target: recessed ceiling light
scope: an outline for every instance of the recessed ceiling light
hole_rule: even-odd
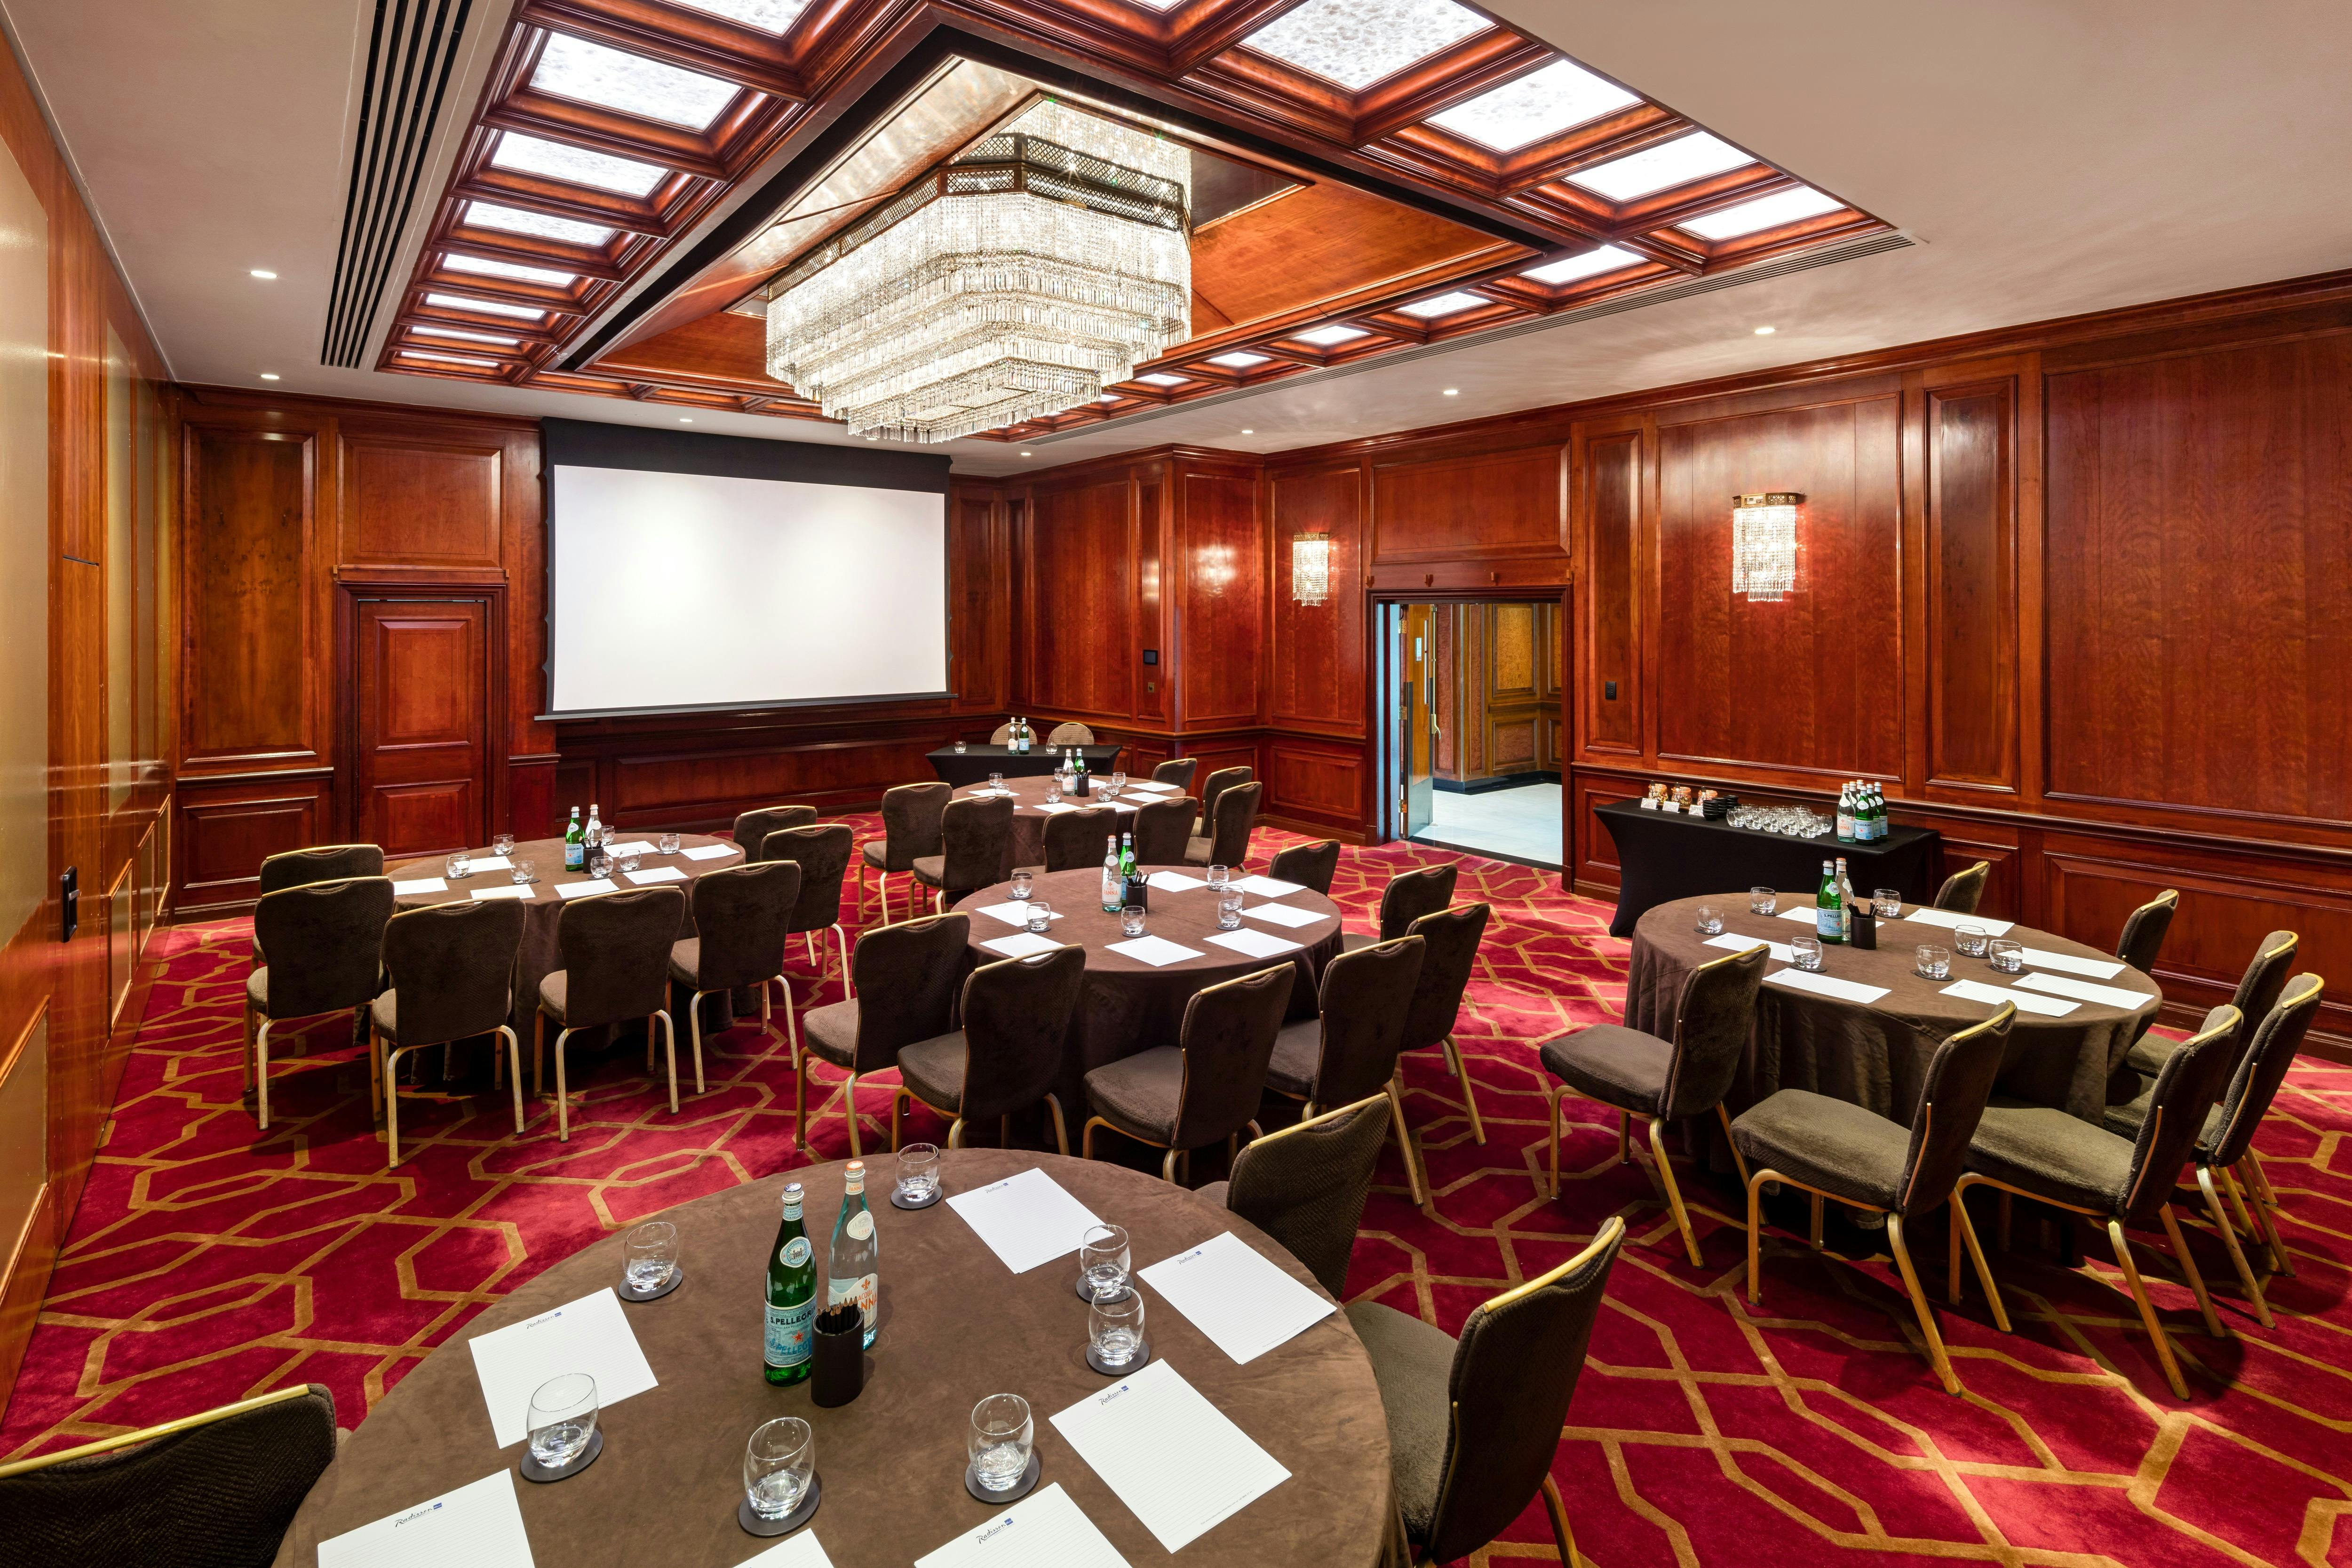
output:
[[[511,132],[503,132],[491,160],[493,166],[634,197],[644,197],[663,181],[668,172],[660,165],[598,153]]]
[[[528,266],[451,252],[443,254],[443,265],[450,271],[531,282],[555,287],[567,287],[577,281],[577,273]]]
[[[1569,174],[1569,182],[1615,202],[1623,202],[1756,163],[1749,154],[1703,131]]]
[[[1755,335],[1773,335],[1778,329],[1770,325],[1763,325],[1754,329]]]
[[[1512,152],[1642,101],[1639,96],[1598,77],[1565,58],[1429,117],[1429,123],[1501,153]]]
[[[1032,452],[1024,450],[1020,453],[1020,456],[1025,458],[1033,456]]]
[[[1233,369],[1246,369],[1268,363],[1269,356],[1244,351],[1235,351],[1211,357],[1207,363]]]
[[[735,84],[562,33],[551,33],[529,83],[534,90],[698,132],[706,131],[740,91]]]
[[[489,369],[497,368],[496,363],[490,360],[435,352],[404,349],[400,351],[400,358],[420,361],[442,363]]]
[[[1254,435],[1255,431],[1252,428],[1244,427],[1239,433],[1245,436]]]
[[[274,382],[282,379],[278,373],[259,373],[259,379]]]
[[[1252,49],[1357,91],[1493,25],[1488,18],[1450,0],[1308,0],[1242,40]]]
[[[512,336],[442,327],[418,325],[410,330],[418,336],[438,339],[456,340],[509,348],[519,346],[520,340]]]
[[[1364,330],[1339,324],[1330,324],[1293,334],[1297,342],[1320,347],[1329,347],[1367,337],[1370,334]]]
[[[1605,245],[1590,251],[1522,272],[1519,276],[1541,283],[1555,285],[1615,271],[1638,264],[1644,259],[1638,253],[1616,245]]]
[[[805,7],[807,0],[670,0],[674,4],[680,5],[775,35],[782,35]]]
[[[1181,375],[1160,373],[1154,373],[1142,375],[1136,378],[1139,382],[1158,386],[1168,387],[1184,384],[1189,378]]]
[[[680,424],[689,425],[693,423],[692,417],[680,416],[678,420]]]
[[[250,269],[249,275],[255,279],[264,280],[276,280],[278,275],[275,271],[259,268]]]
[[[1448,387],[1442,389],[1442,395],[1450,397],[1459,395],[1459,388]]]
[[[425,303],[445,309],[471,311],[540,322],[547,314],[540,309],[434,292],[425,296]]]
[[[1680,223],[1676,226],[1707,240],[1725,240],[1770,229],[1841,208],[1844,204],[1811,187],[1801,186],[1775,194]]]
[[[610,240],[615,231],[610,227],[480,201],[472,201],[467,204],[464,222],[470,226],[529,235],[586,247],[602,247]]]
[[[1106,404],[1115,403],[1119,400],[1116,394],[1103,394],[1097,401]]]
[[[1401,309],[1404,313],[1426,320],[1459,313],[1489,303],[1483,297],[1463,291],[1455,291],[1404,305]]]

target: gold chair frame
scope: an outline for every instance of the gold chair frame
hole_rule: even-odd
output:
[[[400,1058],[415,1051],[432,1049],[437,1044],[444,1051],[444,1069],[446,1078],[448,1047],[457,1042],[436,1042],[385,1049],[384,1040],[371,1014],[368,1023],[373,1084],[380,1094],[387,1146],[387,1172],[400,1164],[397,1127],[397,1069]],[[516,1134],[520,1135],[525,1126],[519,1037],[512,1027],[502,1023],[493,1032],[506,1037],[506,1054],[502,1057],[494,1052],[493,1094],[500,1085],[501,1078],[510,1077]],[[471,1098],[467,1096],[430,1096],[436,1099]]]
[[[310,1386],[306,1383],[290,1384],[266,1394],[135,1431],[117,1434],[79,1446],[0,1465],[0,1480],[97,1455],[142,1444],[270,1405],[308,1395]]]
[[[562,1026],[554,1047],[559,1142],[569,1142],[569,1099],[565,1048],[572,1035],[586,1028],[612,1026],[605,1025]],[[648,1033],[648,1058],[654,1050],[650,1032],[655,1019],[662,1023],[667,1047],[669,1108],[673,1115],[678,1113],[675,1030],[673,1018],[666,1008],[644,1016]],[[535,1098],[542,1092],[547,1014],[542,1010],[535,1015],[532,1091]]]
[[[1690,1260],[1694,1267],[1704,1267],[1704,1259],[1687,1215],[1692,1206],[1731,1224],[1731,1219],[1702,1205],[1685,1204],[1663,1142],[1663,1117],[1644,1117],[1654,1168]],[[1564,1100],[1578,1092],[1565,1084],[1555,1086],[1549,1096],[1549,1196],[1555,1200],[1560,1195],[1559,1155],[1563,1121],[1561,1111]],[[1744,1186],[1749,1179],[1746,1163],[1731,1137],[1731,1121],[1726,1106],[1719,1100],[1715,1109]],[[1636,1163],[1630,1135],[1633,1112],[1619,1109],[1618,1163]]]

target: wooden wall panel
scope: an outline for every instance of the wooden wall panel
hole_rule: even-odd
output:
[[[1273,738],[1263,745],[1265,792],[1261,804],[1264,815],[1303,825],[1327,825],[1353,830],[1362,820],[1367,773],[1360,748],[1303,739]]]
[[[1118,719],[1129,716],[1138,645],[1134,634],[1135,498],[1133,483],[1123,475],[1097,482],[1034,494],[1028,530],[1027,698],[1038,711],[1062,717]]]
[[[1182,627],[1178,644],[1181,718],[1185,728],[1256,723],[1259,706],[1260,633],[1266,587],[1265,551],[1257,512],[1255,473],[1234,474],[1180,472],[1182,593]]]
[[[1378,461],[1371,464],[1372,529],[1371,564],[1378,566],[1458,561],[1487,561],[1528,557],[1566,559],[1568,543],[1565,447],[1552,443],[1503,452]]]
[[[2018,786],[2013,438],[2016,396],[2013,380],[1927,388],[1927,647],[1929,668],[1929,782],[1938,786],[2013,794]]]
[[[1012,641],[1006,497],[994,487],[957,487],[950,500],[950,688],[959,711],[1000,712],[1009,708]]]
[[[267,760],[304,766],[324,754],[325,742],[312,692],[320,638],[310,541],[314,439],[278,433],[196,426],[189,430],[191,513],[183,549],[187,572],[183,600],[185,765],[232,765]]]
[[[245,902],[256,898],[259,862],[268,855],[334,840],[331,773],[326,770],[222,779],[190,780],[181,794],[178,827],[180,862],[175,882],[182,908],[193,910]]]
[[[338,467],[341,488],[337,505],[338,564],[349,568],[426,567],[500,573],[504,563],[503,443],[453,432],[369,430],[341,438]]]
[[[1269,581],[1272,639],[1269,654],[1269,721],[1278,728],[1299,732],[1360,737],[1365,733],[1366,679],[1363,653],[1365,605],[1359,585],[1363,572],[1360,520],[1361,479],[1358,464],[1273,473],[1267,484],[1273,565]],[[1301,532],[1328,535],[1330,593],[1325,603],[1309,606],[1296,603],[1292,581],[1293,539]]]
[[[1585,687],[1580,699],[1583,750],[1598,753],[1636,753],[1642,749],[1640,630],[1643,468],[1642,430],[1637,427],[1600,433],[1584,441],[1581,453],[1584,557],[1583,591],[1579,596]]]

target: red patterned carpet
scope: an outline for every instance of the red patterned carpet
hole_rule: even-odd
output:
[[[1880,1564],[1958,1559],[2012,1564],[2352,1562],[2336,1523],[2352,1506],[2352,1311],[2344,1301],[2352,1184],[2331,1169],[2352,1115],[2352,1072],[2310,1064],[2295,1071],[2262,1139],[2300,1273],[2273,1289],[2277,1330],[2256,1326],[2210,1232],[2189,1228],[2230,1335],[2209,1340],[2168,1266],[2142,1252],[2193,1388],[2189,1405],[2170,1399],[2105,1248],[2070,1273],[2021,1226],[2018,1252],[1995,1258],[2019,1331],[1996,1334],[1976,1292],[1943,1325],[1969,1395],[1946,1397],[1911,1346],[1917,1331],[1884,1257],[1855,1266],[1817,1256],[1785,1233],[1767,1241],[1765,1306],[1745,1305],[1740,1233],[1702,1220],[1707,1266],[1690,1268],[1646,1172],[1615,1163],[1613,1117],[1578,1100],[1563,1200],[1543,1199],[1543,1037],[1617,1013],[1626,946],[1605,936],[1606,906],[1562,895],[1545,873],[1465,857],[1460,898],[1490,900],[1496,915],[1461,1024],[1489,1138],[1475,1146],[1435,1059],[1409,1061],[1410,1110],[1438,1184],[1432,1213],[1412,1207],[1391,1151],[1364,1220],[1349,1288],[1454,1329],[1478,1300],[1570,1255],[1612,1212],[1633,1226],[1554,1466],[1587,1558],[1597,1564],[1812,1564],[1832,1552]],[[166,932],[167,963],[0,1435],[0,1457],[16,1457],[161,1420],[298,1380],[331,1385],[349,1422],[487,1303],[604,1232],[674,1204],[796,1163],[788,1059],[751,1028],[720,1037],[709,1089],[676,1119],[625,1050],[578,1074],[590,1100],[567,1147],[539,1113],[518,1140],[503,1100],[403,1103],[414,1161],[384,1173],[360,1066],[293,1072],[275,1082],[273,1130],[260,1138],[240,1100],[238,996],[247,964],[243,921]],[[1392,872],[1450,857],[1398,844],[1344,856],[1334,892],[1361,927]],[[1478,1561],[1551,1556],[1538,1510]],[[1686,1171],[1685,1191],[1729,1211],[1737,1192]],[[846,1154],[837,1113],[814,1132],[816,1158]],[[1940,1260],[1940,1229],[1927,1227],[1920,1250]]]

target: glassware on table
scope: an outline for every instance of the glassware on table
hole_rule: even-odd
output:
[[[1028,931],[1038,935],[1049,933],[1052,916],[1051,905],[1045,900],[1034,899],[1029,900],[1026,914]]]
[[[814,1436],[808,1422],[793,1415],[771,1419],[753,1431],[747,1444],[743,1465],[743,1485],[751,1510],[763,1520],[785,1519],[798,1509],[806,1495],[814,1472]]]
[[[527,1423],[530,1455],[545,1469],[561,1470],[579,1458],[588,1447],[598,1427],[597,1387],[590,1374],[575,1373],[558,1376],[541,1384],[530,1398]]]
[[[1955,935],[1955,945],[1960,953],[1972,957],[1982,957],[1986,955],[1990,936],[1984,929],[1971,925],[1958,926]]]
[[[1807,934],[1795,938],[1790,944],[1793,951],[1796,968],[1816,973],[1822,968],[1823,960],[1822,945],[1817,935]]]
[[[1701,905],[1696,911],[1696,929],[1699,934],[1710,936],[1721,933],[1724,928],[1722,910],[1708,905]]]
[[[1948,949],[1937,944],[1921,944],[1916,948],[1915,971],[1923,978],[1939,981],[1949,978],[1951,954]]]
[[[1032,872],[1024,869],[1013,872],[1010,879],[1010,897],[1015,900],[1027,900],[1032,897],[1034,878]]]
[[[1129,904],[1122,907],[1120,914],[1122,931],[1128,938],[1139,938],[1146,933],[1146,910],[1142,905]]]
[[[587,857],[586,868],[592,878],[600,879],[608,878],[612,872],[614,865],[612,856],[600,846]]]
[[[1219,893],[1217,900],[1217,927],[1223,931],[1240,929],[1244,897],[1238,889],[1229,888]]]
[[[997,1393],[977,1402],[971,1412],[969,1448],[971,1470],[981,1488],[989,1492],[1007,1492],[1019,1483],[1028,1468],[1034,1439],[1033,1419],[1027,1401],[1016,1394]]]
[[[533,859],[525,858],[513,861],[510,873],[512,882],[517,885],[526,885],[536,880],[536,863]]]
[[[510,856],[516,845],[516,840],[512,833],[501,833],[494,836],[491,845],[494,855],[500,857]]]
[[[1105,1367],[1123,1368],[1135,1360],[1144,1348],[1144,1302],[1140,1292],[1130,1290],[1122,1298],[1093,1300],[1088,1307],[1088,1337],[1096,1359]]]
[[[640,1293],[654,1291],[667,1284],[676,1271],[678,1250],[678,1233],[674,1223],[656,1220],[640,1225],[629,1232],[625,1241],[625,1283]]]
[[[665,832],[659,836],[657,842],[658,852],[665,856],[675,856],[680,852],[680,836],[675,832]]]
[[[448,855],[445,858],[445,877],[449,879],[459,879],[468,877],[471,871],[470,856],[468,851],[461,850]]]
[[[1777,912],[1777,890],[1769,887],[1757,886],[1749,889],[1749,905],[1751,913],[1769,916]]]
[[[957,755],[964,755],[967,752],[967,742],[959,739],[953,744],[953,753]]]
[[[1991,968],[1999,973],[2014,974],[2021,972],[2024,966],[2022,943],[2008,939],[1989,939],[1987,945],[1987,957]]]
[[[634,852],[625,852],[618,857],[617,863],[618,869],[624,873],[635,872],[640,867],[640,854]]]
[[[1002,772],[991,772],[988,776],[988,785],[992,791],[1003,791],[1004,776]]]
[[[1061,797],[1061,779],[1059,774],[1049,776],[1045,791],[1045,803],[1050,805],[1058,803]]]
[[[936,1145],[919,1142],[907,1145],[898,1153],[896,1190],[899,1197],[910,1203],[926,1203],[938,1192],[940,1151]]]
[[[1207,868],[1205,874],[1206,884],[1212,889],[1222,889],[1228,885],[1230,879],[1230,869],[1225,866],[1213,864]]]
[[[1082,1235],[1078,1254],[1080,1266],[1079,1287],[1089,1300],[1111,1300],[1128,1291],[1131,1265],[1130,1241],[1128,1231],[1117,1225],[1103,1223],[1088,1227]]]
[[[1110,774],[1109,782],[1112,794],[1116,795],[1124,792],[1129,782],[1128,775],[1122,771],[1115,771]]]
[[[1876,920],[1892,921],[1901,918],[1902,898],[1900,889],[1883,888],[1874,890],[1872,912]]]

